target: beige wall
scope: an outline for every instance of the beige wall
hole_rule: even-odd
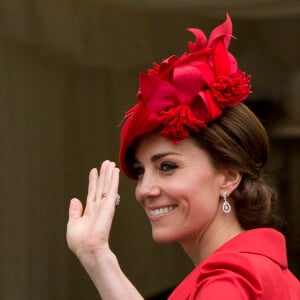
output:
[[[80,265],[67,249],[65,241],[65,230],[69,198],[76,196],[85,199],[88,170],[107,158],[117,160],[120,130],[117,126],[125,111],[135,100],[138,72],[146,70],[154,60],[158,61],[173,53],[181,54],[186,48],[186,41],[192,37],[184,30],[190,26],[207,26],[208,30],[224,19],[225,10],[212,18],[208,15],[201,16],[201,11],[138,11],[98,4],[94,1],[80,1],[68,2],[7,0],[0,3],[0,179],[1,208],[0,213],[1,246],[0,251],[0,298],[5,300],[74,299],[97,299],[96,292]],[[244,69],[253,74],[255,98],[271,98],[276,104],[289,107],[286,103],[291,97],[295,109],[290,109],[294,118],[287,116],[284,123],[296,128],[288,144],[284,144],[287,134],[277,130],[274,152],[271,163],[280,191],[290,190],[282,202],[282,208],[289,221],[290,252],[293,257],[292,266],[296,271],[296,258],[299,254],[299,167],[299,116],[295,111],[299,111],[299,81],[291,80],[299,75],[300,16],[289,18],[282,16],[257,19],[253,17],[243,18],[237,13],[232,15],[238,40],[233,42],[233,48]],[[148,296],[174,285],[190,270],[191,264],[176,245],[157,245],[152,242],[149,224],[134,199],[134,184],[122,176],[120,191],[122,202],[118,208],[112,231],[111,243],[124,270],[144,294]],[[290,150],[287,166],[286,148]],[[274,121],[274,127],[282,124]]]

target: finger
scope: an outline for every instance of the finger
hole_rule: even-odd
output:
[[[103,191],[106,192],[110,192],[110,187],[112,179],[112,175],[115,168],[115,164],[114,162],[110,162],[107,166],[106,171],[104,178],[104,182]]]
[[[102,208],[106,207],[110,207],[112,214],[113,214],[115,210],[115,206],[118,189],[119,183],[119,174],[120,170],[117,167],[113,166],[112,170],[111,168],[110,180],[107,186],[107,190],[106,197],[101,200],[101,206]]]
[[[100,201],[101,198],[103,193],[104,179],[106,172],[107,164],[108,166],[109,162],[107,159],[106,161],[102,162],[99,172],[99,176],[97,180],[96,198],[97,201]]]
[[[82,217],[83,208],[82,204],[80,200],[76,198],[72,198],[74,199],[71,199],[69,207],[69,217],[68,222],[71,222],[78,219]]]
[[[104,232],[106,232],[107,237],[106,238],[108,239],[110,232],[113,219],[115,211],[115,207],[116,195],[118,190],[119,178],[119,174],[120,170],[118,168],[114,167],[111,170],[111,179],[108,188],[106,197],[102,198],[97,204],[97,210],[100,216],[99,221],[101,221],[101,226]]]
[[[87,199],[87,205],[91,202],[95,201],[96,193],[97,189],[98,173],[97,169],[95,168],[94,168],[90,171],[89,176],[88,192]]]
[[[108,188],[108,192],[109,196],[113,201],[114,206],[115,204],[116,196],[118,192],[119,182],[119,175],[120,171],[119,168],[115,167],[114,168],[112,171],[112,173],[110,183]]]
[[[100,169],[100,173],[97,186],[96,198],[100,200],[99,201],[107,195],[110,183],[113,170],[115,167],[115,163],[110,161],[104,161]]]
[[[89,215],[93,210],[93,207],[95,202],[97,186],[98,176],[98,172],[96,168],[94,168],[90,171],[89,175],[88,192],[87,196],[86,205],[84,212],[85,215]]]

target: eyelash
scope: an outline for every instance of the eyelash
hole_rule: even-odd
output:
[[[144,168],[140,166],[135,166],[137,167],[133,167],[133,171],[134,173],[137,177],[141,176],[144,172]]]
[[[159,165],[159,170],[164,173],[169,173],[178,167],[179,166],[175,163],[167,161],[162,161]],[[144,174],[145,171],[144,167],[140,166],[136,166],[132,168],[134,169],[133,170],[134,174],[138,177]]]
[[[159,164],[159,169],[163,172],[169,172],[177,168],[178,167],[177,164],[173,163],[174,162],[170,162],[166,161],[168,162],[161,162],[160,166]]]

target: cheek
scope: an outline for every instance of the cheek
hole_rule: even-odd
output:
[[[135,197],[137,201],[137,202],[141,203],[140,191],[138,183],[137,183],[135,187]]]
[[[199,228],[205,227],[213,220],[215,216],[218,211],[219,203],[219,191],[217,186],[214,181],[214,178],[210,176],[201,176],[191,184],[189,190],[186,194],[186,203],[187,211],[186,209],[187,217],[187,226],[191,226],[197,228],[194,230],[199,230]]]
[[[185,195],[189,202],[191,206],[194,206],[198,208],[202,207],[203,211],[214,209],[218,205],[219,199],[219,186],[215,176],[209,173],[204,174],[200,174],[195,172],[194,176],[192,175],[185,178],[186,185],[180,184],[174,186],[174,193]]]

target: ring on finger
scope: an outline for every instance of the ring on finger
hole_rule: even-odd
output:
[[[120,203],[121,198],[118,192],[116,195],[115,206],[118,206]]]
[[[121,198],[118,192],[116,195],[115,206],[118,206],[120,204]],[[102,199],[107,197],[107,193],[102,193],[101,198]]]

